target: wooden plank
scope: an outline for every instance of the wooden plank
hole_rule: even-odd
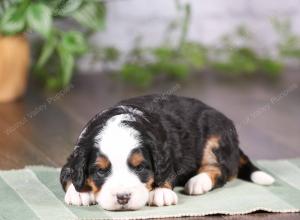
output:
[[[1,148],[0,155],[0,168],[3,169],[22,168],[27,165],[34,164],[44,164],[54,166],[52,165],[56,165],[49,160],[48,160],[46,156],[23,138],[19,134],[15,133],[11,135],[7,135],[6,133],[2,132],[0,134],[0,144]],[[1,131],[3,131],[4,122],[0,120],[1,125],[0,126]]]
[[[1,133],[1,145],[3,145],[1,153],[3,158],[6,158],[5,168],[20,168],[27,164],[42,164],[54,166],[60,166],[64,164],[73,147],[81,127],[81,126],[68,117],[55,103],[49,104],[46,98],[42,98],[38,96],[27,96],[26,99],[20,102],[2,105],[0,109],[0,119],[1,123],[0,127]],[[13,164],[12,157],[16,157],[16,160]],[[10,158],[10,163],[8,162],[8,158]],[[17,160],[20,163],[15,163]],[[1,166],[2,169],[5,165]]]

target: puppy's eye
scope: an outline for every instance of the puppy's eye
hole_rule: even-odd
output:
[[[138,172],[140,172],[144,170],[145,168],[146,167],[142,164],[138,165],[136,168],[135,166],[135,171]]]
[[[97,171],[97,175],[101,177],[104,176],[109,173],[109,169],[98,169]]]

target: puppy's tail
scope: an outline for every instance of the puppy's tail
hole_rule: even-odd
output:
[[[260,185],[269,185],[273,184],[275,180],[274,179],[272,176],[263,171],[259,170],[242,151],[243,150],[239,150],[240,152],[240,161],[239,165],[238,178],[249,181],[253,182]]]

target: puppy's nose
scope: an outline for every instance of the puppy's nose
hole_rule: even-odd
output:
[[[130,199],[131,195],[130,193],[121,193],[116,195],[117,197],[117,202],[122,205],[123,205],[127,204]]]

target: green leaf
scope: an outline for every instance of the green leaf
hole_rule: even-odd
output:
[[[55,76],[50,76],[48,77],[47,78],[46,83],[46,87],[51,90],[58,90],[62,88],[61,82],[60,78],[59,78]]]
[[[283,66],[279,61],[273,60],[269,58],[265,58],[260,60],[260,68],[262,73],[273,78],[275,78],[279,76],[282,72]]]
[[[65,33],[62,38],[61,45],[63,48],[71,53],[76,53],[80,54],[85,52],[87,49],[87,43],[82,33],[80,32],[75,31],[72,31]]]
[[[105,16],[105,8],[104,4],[97,2],[85,2],[81,7],[72,14],[72,16],[76,21],[82,25],[95,31],[96,31],[100,30],[104,28]]]
[[[110,62],[117,61],[119,59],[120,55],[120,53],[118,49],[113,47],[108,47],[104,48],[104,55],[103,59],[106,61]]]
[[[46,41],[41,51],[41,53],[39,57],[35,66],[35,69],[39,69],[43,68],[49,59],[53,54],[55,50],[55,48],[57,44],[57,40],[54,34],[51,34],[47,40]]]
[[[22,2],[22,0],[12,0],[6,1],[8,0],[4,0],[0,1],[0,18],[3,17],[7,10],[10,10],[8,9],[15,5]]]
[[[170,62],[169,68],[169,72],[168,70],[167,74],[175,78],[176,79],[182,80],[187,78],[189,74],[189,69],[187,65],[185,64],[179,63],[175,63],[171,64]]]
[[[170,60],[170,61],[154,63],[152,66],[153,71],[157,74],[158,73],[164,74],[172,77],[173,78],[181,80],[186,79],[189,73],[189,69],[187,65],[179,62],[175,60],[174,61]]]
[[[199,45],[195,43],[184,43],[181,48],[181,56],[189,66],[198,70],[200,70],[204,67],[206,59],[206,52],[204,48]]]
[[[240,51],[235,51],[228,55],[230,56],[225,60],[223,61],[215,61],[211,64],[213,68],[214,68],[221,73],[225,73],[232,76],[237,75],[235,76],[244,74],[249,75],[255,74],[258,69],[258,65],[257,60],[252,57],[246,55],[239,52]]]
[[[84,0],[60,0],[58,1],[53,1],[50,3],[48,4],[51,4],[53,9],[53,14],[56,16],[67,16],[69,15],[80,7],[83,1]],[[49,0],[46,1],[49,2]]]
[[[153,79],[153,77],[152,73],[149,69],[149,68],[142,66],[138,64],[134,64],[126,63],[128,64],[124,64],[121,70],[121,75],[123,79],[124,80],[137,86],[142,87],[148,87],[151,83]]]
[[[14,7],[10,7],[4,14],[0,24],[0,31],[5,34],[15,34],[23,31],[25,27],[25,21],[24,16],[25,18],[24,12],[23,10],[19,10],[19,8]]]
[[[258,69],[257,62],[254,60],[246,56],[236,53],[235,53],[231,55],[229,65],[231,65],[231,70],[233,74],[249,74],[247,75],[254,74]]]
[[[58,52],[60,60],[61,72],[61,79],[62,85],[63,87],[67,86],[70,82],[73,74],[74,64],[74,59],[73,55],[62,47],[58,47]]]
[[[173,59],[171,58],[173,57],[175,53],[173,49],[168,47],[158,47],[153,50],[153,54],[155,55],[157,61],[161,61]]]
[[[41,34],[42,36],[47,38],[49,36],[52,24],[52,13],[49,7],[44,4],[40,3],[32,3],[29,7],[27,11],[27,21],[30,28],[31,28],[35,31]]]

